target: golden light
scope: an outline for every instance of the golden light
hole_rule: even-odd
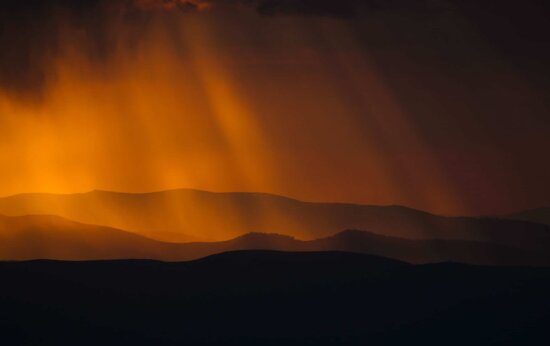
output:
[[[310,200],[348,201],[375,204],[406,204],[433,211],[468,211],[450,184],[404,108],[386,84],[369,55],[354,38],[345,22],[324,18],[312,18],[304,25],[287,18],[262,19],[248,8],[236,7],[229,19],[221,20],[214,10],[206,13],[155,12],[137,44],[129,48],[125,26],[113,18],[110,30],[115,45],[107,62],[98,62],[82,53],[80,32],[69,29],[63,35],[63,51],[49,67],[45,92],[40,102],[28,102],[0,94],[1,129],[0,160],[4,163],[0,172],[0,193],[4,195],[36,191],[66,193],[97,189],[140,192],[185,187],[218,191],[257,191],[272,192]],[[266,222],[294,228],[300,226],[287,224],[272,206],[265,211]],[[175,200],[164,204],[176,212],[193,203]],[[222,239],[230,235],[219,220],[220,231],[209,236]],[[199,227],[199,221],[185,220],[190,227]],[[98,213],[109,213],[97,206]],[[125,226],[123,220],[114,225]]]

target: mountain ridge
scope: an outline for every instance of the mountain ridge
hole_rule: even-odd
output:
[[[538,208],[534,208],[521,211],[516,213],[508,214],[502,217],[509,219],[537,223],[541,224],[550,225],[550,207],[540,207]]]
[[[364,229],[377,234],[410,239],[428,239],[439,238],[452,240],[501,241],[501,245],[512,245],[537,238],[531,246],[543,239],[546,243],[546,235],[550,233],[548,226],[534,224],[522,221],[483,217],[455,217],[441,216],[402,206],[373,206],[343,203],[305,202],[283,196],[263,193],[237,192],[211,192],[188,189],[178,189],[158,192],[128,194],[99,190],[77,194],[23,194],[0,198],[0,213],[11,216],[41,214],[57,215],[80,222],[122,229],[164,242],[212,241],[228,240],[250,232],[274,233],[289,235],[299,239],[310,240],[331,235],[346,229]],[[522,239],[522,234],[527,234],[526,239]]]
[[[164,261],[183,261],[201,258],[218,253],[246,250],[269,250],[293,252],[311,252],[342,251],[375,255],[413,263],[454,262],[490,265],[530,265],[541,266],[550,265],[550,255],[536,250],[473,241],[443,240],[439,239],[425,240],[412,240],[378,235],[367,231],[353,230],[343,231],[331,236],[305,241],[281,234],[249,233],[226,241],[214,242],[168,243],[146,238],[140,235],[116,229],[79,223],[56,216],[32,216],[18,217],[0,216],[0,259],[7,260],[53,259],[66,260],[154,259]]]

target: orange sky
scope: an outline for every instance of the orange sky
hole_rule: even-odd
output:
[[[288,17],[262,18],[251,7],[219,7],[200,12],[155,11],[141,30],[137,41],[129,45],[130,29],[127,22],[115,16],[108,18],[109,52],[105,61],[98,62],[83,49],[86,33],[67,24],[59,33],[60,50],[47,58],[44,91],[35,99],[0,90],[0,195],[28,192],[75,192],[96,189],[123,191],[148,191],[184,187],[221,191],[265,191],[310,200],[343,201],[373,204],[401,204],[440,213],[469,214],[514,210],[550,202],[550,196],[535,188],[550,169],[533,158],[533,152],[549,144],[539,125],[546,106],[518,71],[499,61],[472,66],[462,75],[442,63],[440,52],[416,46],[365,46],[364,38],[357,34],[357,24],[336,18],[318,17]],[[526,124],[514,119],[514,111],[530,111]],[[385,36],[394,36],[396,28],[388,27]],[[492,119],[492,115],[507,113],[504,118]],[[470,34],[471,26],[464,24],[463,31]],[[471,85],[485,93],[482,99]],[[473,46],[483,43],[472,37]]]

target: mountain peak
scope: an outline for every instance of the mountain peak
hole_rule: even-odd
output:
[[[296,240],[294,237],[286,235],[274,233],[252,232],[250,232],[245,234],[234,239],[235,240],[252,240],[256,241],[263,240],[277,240],[292,241]]]

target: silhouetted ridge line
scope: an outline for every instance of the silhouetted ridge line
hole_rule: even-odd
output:
[[[62,262],[58,261],[0,262],[0,343],[7,345],[159,345],[292,345],[401,345],[409,343],[440,346],[443,339],[447,345],[484,344],[535,345],[545,344],[550,340],[547,331],[550,306],[550,269],[490,267],[451,264],[413,265],[373,256],[336,252],[314,253],[289,253],[269,251],[240,251],[217,255],[195,261],[180,263],[145,261]]]
[[[538,208],[526,210],[516,213],[503,216],[503,217],[508,219],[524,221],[543,224],[550,225],[550,207],[542,207]]]
[[[11,216],[45,214],[56,215],[87,224],[101,225],[125,230],[162,241],[176,243],[233,239],[244,234],[252,232],[272,233],[291,236],[298,239],[309,240],[326,237],[347,229],[361,229],[380,235],[416,240],[427,240],[436,239],[487,242],[510,247],[520,246],[525,249],[534,248],[538,251],[547,250],[550,243],[550,226],[521,221],[492,218],[452,217],[437,216],[429,213],[399,206],[373,206],[337,203],[325,203],[305,202],[277,195],[254,193],[212,192],[184,189],[140,194],[117,193],[101,191],[70,195],[38,194],[19,195],[0,199],[0,213]]]
[[[19,260],[42,259],[75,260],[144,259],[151,259],[163,261],[187,261],[229,251],[250,250],[263,250],[297,252],[313,252],[336,251],[360,253],[390,258],[413,263],[454,262],[489,265],[511,265],[544,266],[550,265],[550,254],[541,242],[532,247],[529,243],[512,246],[476,241],[435,239],[415,240],[384,236],[362,231],[350,230],[330,236],[308,241],[299,240],[286,235],[255,233],[246,234],[227,241],[215,242],[171,243],[157,241],[113,228],[82,224],[54,216],[25,216],[21,217],[0,217],[0,260]]]

